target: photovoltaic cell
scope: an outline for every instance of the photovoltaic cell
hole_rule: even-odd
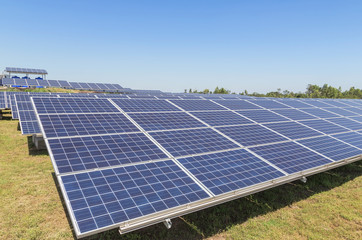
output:
[[[134,134],[125,134],[101,136],[83,137],[70,138],[50,139],[48,140],[50,149],[51,149],[56,166],[58,169],[59,173],[67,173],[71,172],[104,167],[115,166],[119,165],[167,158],[167,156],[153,143],[142,133],[136,133]]]
[[[173,131],[155,132],[151,132],[150,135],[158,142],[169,152],[175,157],[201,153],[230,149],[240,147],[215,131],[211,129],[193,129],[191,130],[181,130]]]
[[[81,234],[100,228],[117,224],[143,216],[200,200],[209,197],[207,193],[200,188],[193,180],[172,161],[165,161],[111,169],[65,176],[60,177],[62,182],[73,213],[79,230]]]
[[[22,134],[27,135],[29,134],[40,133],[41,131],[39,127],[39,125],[37,121],[27,121],[29,122],[23,121],[19,121],[22,132]]]
[[[314,129],[324,133],[327,134],[332,134],[336,133],[349,131],[349,129],[342,127],[322,119],[316,119],[318,120],[314,120],[300,121],[300,123],[308,126]]]
[[[362,154],[362,150],[360,150],[328,136],[321,136],[323,137],[319,137],[310,139],[306,139],[298,141],[300,143],[308,147],[313,150],[318,152],[336,161],[342,160]]]
[[[346,128],[353,130],[358,130],[362,129],[362,123],[357,122],[349,119],[347,118],[330,118],[332,119],[327,119],[327,120],[339,125],[340,125]]]
[[[149,131],[158,130],[179,129],[186,128],[207,127],[205,125],[191,116],[184,112],[173,112],[171,113],[137,113],[129,114],[129,116],[139,124],[144,130]]]
[[[190,113],[198,118],[211,126],[236,125],[243,124],[249,124],[253,123],[253,122],[237,114],[230,111],[211,111],[209,112],[192,112]]]
[[[47,138],[58,137],[87,135],[110,134],[128,132],[139,132],[138,128],[129,120],[122,114],[118,113],[119,114],[80,114],[58,115],[39,115],[40,120]]]
[[[314,106],[312,106],[307,104],[307,103],[297,100],[289,100],[281,99],[277,99],[276,101],[287,105],[291,107],[299,109],[300,108],[310,108]]]
[[[237,110],[254,109],[261,109],[260,107],[254,104],[248,102],[244,100],[213,100],[216,102],[232,110]]]
[[[59,98],[39,98],[33,97],[34,103],[37,109],[38,114],[64,113],[84,113],[107,112],[119,112],[119,110],[110,102],[106,99],[79,98],[63,98],[65,97]]]
[[[361,134],[360,134],[356,132],[351,132],[347,133],[343,133],[334,135],[332,136],[342,141],[352,145],[360,149],[362,149],[362,141]]]
[[[248,110],[244,111],[237,111],[237,113],[241,114],[241,115],[253,120],[254,121],[258,123],[277,122],[286,121],[290,121],[290,120],[286,118],[276,114],[270,111],[266,110]]]
[[[348,111],[340,108],[325,108],[323,109],[333,113],[343,116],[352,116],[359,115],[353,112]]]
[[[349,106],[339,101],[331,100],[319,100],[321,101],[328,104],[332,106],[339,107],[344,107],[342,108],[347,107]]]
[[[354,117],[349,117],[349,118],[359,122],[362,123],[362,116],[352,116]]]
[[[293,142],[288,142],[284,143],[280,143],[250,148],[250,150],[254,152],[265,159],[278,167],[286,172],[290,174],[302,171],[323,165],[330,163],[332,162],[324,157],[320,155],[309,150],[308,149]]]
[[[322,135],[322,134],[312,129],[295,122],[286,122],[282,123],[275,123],[265,124],[263,125],[289,138],[293,140],[303,138],[311,137],[315,136]]]
[[[172,102],[177,105],[183,109],[187,111],[191,111],[210,110],[226,110],[226,108],[220,106],[208,100],[169,100]]]
[[[284,176],[284,174],[243,149],[231,151],[209,154],[178,159],[178,161],[209,189],[216,195],[240,189],[259,183],[264,182]]]
[[[156,100],[128,99],[113,99],[113,100],[123,111],[128,112],[143,112],[174,111],[182,111],[165,100]]]
[[[267,109],[271,109],[286,108],[290,108],[290,107],[273,100],[247,100],[251,102]]]
[[[316,107],[322,107],[320,108],[327,107],[333,107],[333,105],[330,105],[320,101],[316,100],[310,100],[305,99],[301,100],[308,104],[312,105]]]
[[[303,112],[295,109],[274,109],[276,110],[272,110],[272,111],[277,113],[281,115],[291,119],[294,120],[299,120],[312,119],[316,119],[316,117],[314,116]]]
[[[340,116],[330,112],[328,112],[324,110],[317,108],[312,108],[308,109],[303,109],[301,110],[309,114],[316,116],[320,118],[329,118],[338,117]]]

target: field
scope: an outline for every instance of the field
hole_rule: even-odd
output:
[[[117,230],[109,231],[87,239],[259,239],[362,239],[362,160],[355,163],[310,177],[306,184],[298,181],[188,215],[173,220],[173,227],[168,231],[162,223],[137,231],[120,236]],[[5,115],[5,119],[0,121],[0,239],[74,239],[72,227],[66,212],[49,157],[46,151],[35,151],[29,137],[22,136],[18,128],[18,121],[11,120],[9,115]]]

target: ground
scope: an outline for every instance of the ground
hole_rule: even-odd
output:
[[[172,220],[174,226],[168,231],[162,223],[120,236],[117,230],[113,230],[93,236],[86,239],[127,239],[131,240],[142,239],[250,239],[362,239],[362,160],[355,163],[326,172],[309,177],[306,184],[298,181],[252,195]],[[30,138],[22,135],[18,128],[18,122],[7,116],[5,120],[0,120],[0,239],[71,239],[75,237],[61,197],[50,159],[46,151],[34,151]]]

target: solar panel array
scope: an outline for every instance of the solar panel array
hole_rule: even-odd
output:
[[[362,102],[358,100],[324,100],[234,99],[221,96],[208,96],[198,99],[182,99],[182,95],[174,95],[167,100],[159,97],[139,99],[105,98],[32,98],[38,120],[73,223],[77,236],[82,237],[119,226],[123,229],[134,229],[202,208],[280,183],[290,181],[343,164],[360,159],[362,155],[362,127],[361,116]]]
[[[46,70],[42,69],[35,69],[23,68],[7,67],[6,66],[5,71],[12,73],[17,73],[34,74],[48,74]]]

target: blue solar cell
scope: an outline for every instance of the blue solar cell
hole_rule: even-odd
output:
[[[343,116],[352,116],[359,115],[354,112],[348,111],[344,109],[340,108],[325,108],[323,109],[333,113]]]
[[[288,142],[284,143],[280,143],[250,148],[250,150],[254,152],[268,161],[275,165],[289,174],[295,173],[330,163],[331,161],[326,158],[311,151],[304,147],[297,144],[293,142]]]
[[[61,86],[57,80],[43,80],[46,81],[49,83],[49,86],[54,87],[60,87]]]
[[[276,101],[287,105],[291,107],[299,109],[300,108],[309,108],[314,107],[310,105],[305,102],[304,102],[297,100],[281,99],[277,99]]]
[[[362,154],[362,150],[360,150],[328,136],[321,136],[323,137],[319,137],[310,139],[308,139],[297,141],[300,143],[319,153],[323,154],[323,155],[328,157],[335,161],[337,161],[345,159],[356,156]]]
[[[339,107],[344,107],[342,108],[347,107],[349,106],[345,104],[340,101],[325,99],[326,100],[318,100],[322,102],[323,102],[332,106]]]
[[[247,100],[262,107],[267,109],[271,109],[286,108],[290,108],[290,107],[273,100]]]
[[[23,134],[25,135],[39,133],[41,132],[39,126],[38,122],[36,121],[29,121],[27,122],[23,121],[19,121],[22,133]]]
[[[333,113],[329,112],[326,111],[318,108],[311,108],[309,109],[301,109],[302,111],[312,115],[316,116],[320,118],[326,118],[339,117],[339,116]]]
[[[139,113],[129,114],[129,116],[139,124],[144,130],[149,131],[158,130],[179,129],[186,128],[207,127],[205,125],[191,116],[186,113],[182,112],[173,112],[171,113]]]
[[[169,152],[174,156],[182,156],[192,154],[203,153],[222,150],[230,149],[240,147],[215,131],[211,129],[193,129],[191,130],[166,131],[160,132],[151,132],[150,135],[157,141]]]
[[[38,81],[35,79],[28,79],[26,80],[27,84],[25,85],[32,86],[38,86]]]
[[[84,113],[107,112],[119,112],[119,110],[110,102],[106,99],[76,98],[63,98],[65,97],[59,98],[38,98],[34,97],[33,100],[39,114],[62,113]]]
[[[80,87],[79,83],[75,82],[69,82],[70,86],[74,89],[81,89],[81,85]]]
[[[350,111],[351,112],[357,113],[354,115],[362,115],[362,108],[354,107],[347,107],[343,109]]]
[[[39,115],[40,120],[47,138],[54,137],[74,136],[87,135],[108,134],[128,132],[137,132],[139,131],[137,127],[121,113],[117,114],[88,114],[54,115]]]
[[[63,80],[58,80],[59,85],[62,87],[70,87],[70,85],[67,81]]]
[[[320,101],[316,100],[303,99],[302,101],[308,104],[312,105],[316,107],[322,107],[320,108],[327,107],[333,107],[333,106]]]
[[[17,108],[19,112],[21,111],[34,110],[33,107],[32,103],[30,102],[30,98],[28,102],[21,102],[17,101]]]
[[[352,145],[358,148],[362,149],[362,139],[361,134],[360,134],[356,132],[351,132],[347,133],[343,133],[334,135],[332,136],[342,141]]]
[[[316,117],[314,116],[303,112],[295,109],[274,109],[276,110],[272,110],[272,111],[277,113],[281,115],[291,119],[294,120],[299,120],[312,119],[316,119]]]
[[[100,90],[101,88],[95,83],[88,83],[89,87],[94,90]]]
[[[354,117],[349,117],[349,118],[359,122],[362,123],[362,116],[352,116]]]
[[[58,169],[59,173],[65,173],[89,169],[113,166],[124,164],[140,162],[152,160],[162,159],[167,157],[163,152],[142,133],[137,133],[135,134],[126,134],[102,136],[83,137],[54,139],[48,139],[49,147],[53,155],[53,158]]]
[[[314,129],[324,133],[327,134],[331,134],[336,133],[349,131],[349,129],[336,125],[325,120],[319,119],[315,120],[300,121],[300,123],[308,126]]]
[[[245,124],[249,124],[253,123],[253,122],[237,114],[230,111],[212,111],[208,112],[192,112],[191,114],[197,117],[198,118],[211,126],[219,126],[234,125]]]
[[[293,140],[296,139],[311,137],[315,136],[322,135],[322,134],[312,129],[295,122],[286,122],[282,123],[275,123],[265,124],[263,125]]]
[[[169,100],[172,102],[177,105],[183,109],[187,111],[191,111],[210,110],[226,110],[226,108],[220,106],[208,100]]]
[[[81,234],[107,226],[121,223],[132,219],[193,202],[210,197],[205,191],[204,191],[184,172],[172,161],[168,161],[149,163],[126,167],[115,168],[107,170],[76,174],[61,177],[70,206]]]
[[[327,120],[344,127],[353,130],[358,130],[362,129],[362,123],[360,123],[356,121],[346,118],[330,118],[332,119],[327,119]]]
[[[291,120],[276,114],[268,110],[247,110],[245,111],[238,111],[236,112],[258,123],[276,122],[289,121]]]
[[[239,143],[244,146],[249,146],[269,143],[285,141],[288,139],[273,132],[259,125],[246,125],[242,126],[220,127],[216,128],[227,136],[231,138]]]
[[[19,117],[20,121],[37,121],[37,118],[34,111],[32,110],[28,110],[26,111],[20,111],[19,113]]]
[[[120,108],[126,112],[142,112],[173,111],[182,111],[165,100],[152,100],[132,99],[113,99],[113,100]]]
[[[238,110],[255,109],[260,109],[262,108],[256,105],[251,103],[244,100],[239,100],[235,99],[237,100],[216,100],[214,101],[232,110]]]
[[[250,153],[243,149],[231,151],[183,158],[177,160],[210,190],[216,195],[240,189],[259,183],[264,182],[284,176],[284,174],[270,165],[264,162]]]

